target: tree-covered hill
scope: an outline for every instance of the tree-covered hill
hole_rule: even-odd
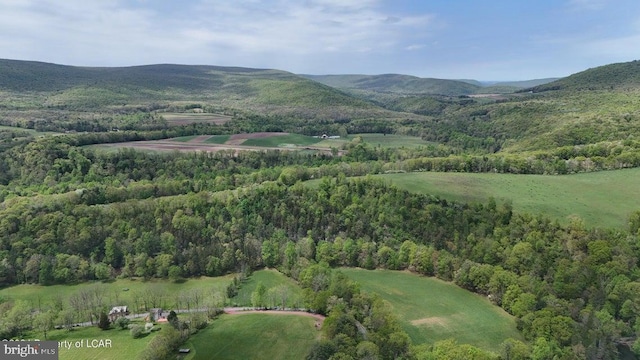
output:
[[[310,109],[325,109],[329,118],[337,113],[364,113],[370,115],[381,109],[372,104],[327,86],[284,71],[233,67],[178,65],[168,64],[110,68],[66,66],[39,62],[8,60],[0,60],[0,93],[5,100],[4,108],[29,108],[33,111],[34,106],[25,106],[27,102],[47,108],[88,110],[97,111],[107,108],[139,105],[196,102],[228,108],[238,108],[263,111],[297,113]]]
[[[537,92],[543,92],[555,90],[571,91],[590,90],[610,90],[633,89],[640,89],[640,60],[635,61],[611,64],[589,69],[549,83],[533,87],[532,91]]]
[[[391,74],[385,74],[381,75],[302,75],[305,77],[324,84],[337,88],[347,90],[363,90],[377,92],[410,95],[423,95],[427,94],[438,95],[449,95],[453,96],[474,94],[480,87],[480,86],[461,81],[429,78],[421,78],[407,75]]]

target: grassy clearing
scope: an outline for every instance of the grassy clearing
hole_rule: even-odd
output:
[[[0,131],[4,130],[11,131],[23,131],[28,133],[32,135],[49,135],[58,134],[60,133],[52,132],[46,132],[38,131],[33,129],[17,127],[12,126],[0,125]]]
[[[161,113],[162,117],[166,120],[169,125],[176,126],[186,125],[194,123],[202,123],[223,124],[231,120],[233,117],[225,115],[208,113]]]
[[[137,339],[133,339],[128,330],[122,330],[113,328],[109,330],[101,330],[96,326],[88,327],[76,328],[71,331],[63,330],[56,330],[49,332],[47,340],[62,342],[67,341],[71,343],[71,347],[67,348],[62,346],[59,347],[59,360],[66,360],[79,359],[86,360],[104,360],[135,359],[140,357],[149,342],[159,332],[154,332],[142,338]],[[82,346],[76,347],[77,341],[82,341]],[[162,332],[162,327],[168,325],[157,324],[156,327],[160,327]],[[42,340],[43,340],[42,334],[35,334]],[[110,340],[111,346],[105,341]],[[100,346],[101,339],[102,344],[106,346]],[[144,325],[141,321],[139,324]]]
[[[547,175],[484,174],[464,173],[437,173],[433,172],[380,175],[385,179],[403,189],[415,192],[434,194],[448,199],[460,201],[487,201],[491,196],[500,201],[510,200],[513,204],[514,210],[520,212],[543,213],[564,223],[570,215],[576,215],[583,219],[588,226],[626,228],[629,214],[640,209],[640,192],[638,192],[637,180],[640,175],[640,169],[625,169],[621,170],[559,176]]]
[[[297,134],[289,134],[287,135],[279,135],[260,138],[256,138],[248,139],[241,144],[244,146],[277,147],[290,146],[290,145],[301,146],[305,146],[312,145],[318,143],[321,139],[303,135]]]
[[[516,328],[515,319],[483,297],[464,290],[452,284],[432,278],[423,277],[405,272],[378,270],[366,270],[345,268],[341,270],[351,278],[361,284],[363,290],[378,294],[391,304],[394,313],[400,320],[402,326],[411,338],[414,344],[432,343],[454,337],[460,344],[469,344],[495,352],[506,338],[522,339]]]
[[[189,135],[191,136],[186,136],[178,137],[171,139],[172,141],[183,142],[189,142],[199,136],[197,135]]]
[[[280,315],[254,314],[224,315],[214,321],[206,328],[190,338],[183,347],[191,349],[191,354],[185,358],[188,360],[210,359],[304,359],[319,334],[314,326],[315,322],[313,318],[294,315]]]
[[[215,135],[211,137],[204,141],[204,143],[223,144],[229,140],[230,136],[228,135]]]
[[[252,274],[246,282],[242,284],[237,296],[231,299],[232,304],[239,306],[252,306],[251,299],[251,295],[259,283],[261,283],[266,287],[267,291],[272,288],[284,285],[288,288],[289,294],[287,304],[288,302],[288,307],[299,307],[302,294],[302,290],[295,281],[287,277],[276,270],[260,270]]]
[[[364,142],[368,143],[375,147],[392,148],[416,148],[422,146],[426,146],[432,144],[423,140],[419,137],[390,134],[372,133],[366,133],[364,134],[351,134],[345,139],[329,139],[320,141],[314,146],[330,148],[333,147],[340,148],[345,144],[350,142],[358,136],[362,138]]]
[[[203,277],[195,279],[190,279],[182,283],[176,283],[166,280],[155,280],[145,281],[139,280],[119,279],[110,283],[95,282],[72,285],[58,285],[46,286],[25,284],[10,287],[0,290],[0,298],[8,300],[19,299],[29,301],[34,309],[47,305],[55,298],[61,298],[66,305],[71,296],[82,291],[92,291],[97,288],[104,292],[106,305],[110,306],[121,305],[128,305],[130,309],[134,310],[135,296],[152,293],[159,306],[166,309],[174,308],[177,297],[192,291],[200,291],[204,294],[208,294],[214,291],[220,291],[224,293],[225,287],[231,282],[233,275],[219,277]]]

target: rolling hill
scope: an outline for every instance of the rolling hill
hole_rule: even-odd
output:
[[[44,108],[97,110],[112,107],[143,105],[158,103],[191,103],[196,102],[223,107],[267,111],[278,113],[286,112],[295,113],[312,109],[323,109],[331,112],[372,114],[381,109],[372,104],[325,85],[306,79],[285,71],[234,67],[204,66],[167,64],[109,68],[99,67],[76,67],[37,62],[12,60],[0,60],[0,93],[11,101],[12,107],[19,108],[22,103],[39,104]]]
[[[594,90],[621,90],[640,89],[640,59],[635,61],[611,64],[589,69],[552,82],[533,87],[532,91],[537,92],[543,92],[555,90],[571,91]]]
[[[480,86],[461,81],[429,78],[421,78],[407,75],[391,74],[385,74],[381,75],[300,75],[307,78],[339,89],[389,93],[401,95],[446,95],[453,96],[474,94],[480,87]]]

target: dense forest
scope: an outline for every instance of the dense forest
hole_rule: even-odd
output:
[[[102,73],[97,70],[31,64],[48,81],[37,86],[21,81],[29,64],[4,61],[11,71],[1,72],[0,137],[0,285],[34,284],[49,285],[111,280],[116,278],[171,279],[244,273],[265,267],[274,268],[296,280],[304,290],[304,307],[327,316],[322,339],[315,346],[308,359],[382,358],[387,359],[617,359],[619,346],[628,345],[640,354],[640,210],[629,215],[627,229],[599,229],[574,218],[564,224],[543,215],[515,212],[509,202],[461,203],[404,191],[367,175],[418,171],[487,172],[560,175],[640,166],[640,122],[633,101],[637,89],[628,84],[611,90],[603,83],[591,90],[583,85],[601,77],[596,69],[499,100],[483,101],[466,96],[477,86],[463,85],[464,94],[415,95],[416,82],[410,78],[410,88],[400,95],[361,93],[353,95],[287,73],[233,68],[141,67]],[[415,347],[381,299],[365,292],[339,271],[339,267],[404,270],[445,280],[484,296],[517,318],[517,324],[526,342],[510,339],[492,353],[453,341]],[[153,153],[122,149],[104,152],[86,145],[162,139],[193,135],[226,135],[260,131],[282,131],[310,135],[321,133],[377,133],[421,136],[425,146],[392,148],[368,144],[355,136],[330,153],[283,151]],[[1,337],[18,337],[38,324],[23,322],[29,311],[22,302],[0,299]],[[229,115],[229,122],[170,125],[162,114],[194,110]],[[636,63],[599,69],[606,74],[635,71]],[[219,100],[231,95],[215,93],[217,85],[234,94],[234,103]],[[145,86],[154,94],[130,96]],[[169,74],[169,86],[156,77],[164,72]],[[88,97],[78,96],[78,89],[90,89]],[[115,88],[124,83],[123,92],[114,98]],[[99,313],[87,310],[88,318],[97,320]],[[370,91],[381,83],[360,84]],[[286,102],[285,92],[300,93]]]

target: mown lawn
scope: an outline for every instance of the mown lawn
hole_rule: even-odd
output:
[[[223,315],[216,319],[206,328],[191,337],[183,347],[191,349],[191,353],[184,359],[189,360],[204,359],[230,360],[235,359],[241,360],[250,359],[289,359],[296,360],[305,358],[313,344],[320,334],[314,325],[316,320],[310,317],[294,315],[273,315],[250,313],[252,314]]]
[[[406,272],[381,270],[368,270],[345,268],[340,270],[360,284],[364,291],[378,294],[391,305],[393,312],[400,320],[402,327],[410,336],[414,344],[431,344],[437,341],[453,338],[460,344],[470,344],[490,351],[497,352],[501,343],[508,338],[523,339],[516,328],[515,318],[493,304],[485,298],[462,289],[452,284],[433,278],[424,277]]]
[[[486,202],[491,196],[498,201],[511,201],[516,212],[541,213],[565,223],[570,215],[576,215],[583,219],[588,227],[605,227],[626,228],[630,214],[640,209],[640,193],[637,180],[640,176],[640,168],[567,175],[525,175],[507,174],[445,173],[429,172],[379,175],[383,178],[403,189],[414,192],[432,194],[448,199],[467,202],[472,201]]]
[[[153,332],[146,336],[135,340],[130,334],[130,330],[122,330],[113,328],[109,330],[101,330],[97,326],[76,328],[71,331],[63,330],[55,330],[48,334],[48,340],[54,340],[60,342],[69,341],[71,344],[70,348],[59,346],[59,360],[104,360],[137,359],[144,351],[151,339],[162,331],[162,327],[168,325],[156,324],[161,330]],[[41,333],[39,339],[44,340]]]

